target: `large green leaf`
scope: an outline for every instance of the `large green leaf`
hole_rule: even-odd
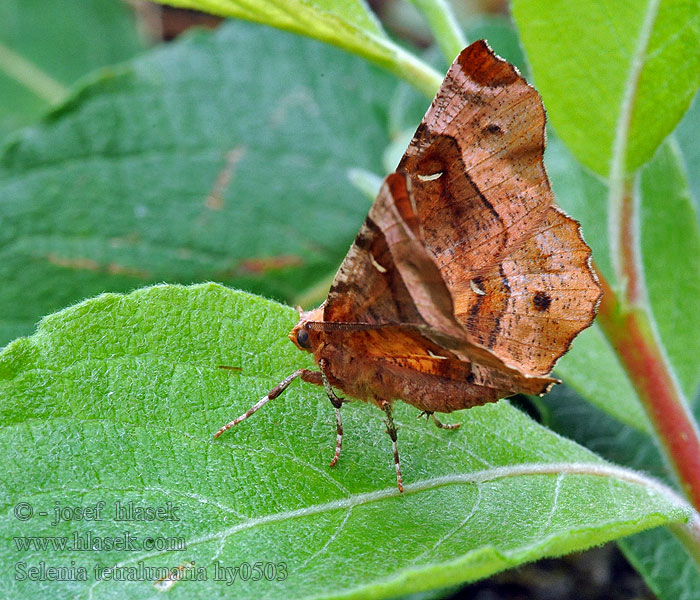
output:
[[[555,374],[590,402],[619,420],[641,431],[650,431],[650,424],[632,384],[600,327],[595,323],[591,328],[581,333],[568,353],[563,356],[556,365]]]
[[[580,442],[610,460],[650,474],[662,480],[668,479],[668,470],[653,438],[623,424],[578,397],[565,386],[560,386],[544,398],[550,419],[548,424],[557,431]],[[667,527],[656,529],[622,539],[618,542],[629,560],[641,573],[650,587],[661,600],[677,600],[681,598],[695,598],[700,587],[700,569],[696,561],[688,554],[679,540]],[[696,407],[695,414],[697,419],[700,407]]]
[[[649,298],[662,343],[674,369],[687,394],[692,398],[700,385],[700,354],[688,350],[696,345],[700,336],[700,315],[687,313],[687,309],[700,294],[700,236],[697,216],[689,194],[682,158],[673,143],[664,143],[642,172],[639,188],[640,202],[640,240]],[[618,419],[641,430],[648,429],[648,423],[631,384],[616,356],[600,329],[595,325],[577,338],[571,350],[557,363],[556,372],[568,383],[590,401]],[[578,164],[556,136],[550,136],[547,153],[547,166],[559,204],[568,212],[580,219],[584,236],[593,249],[593,255],[597,266],[610,282],[614,280],[609,258],[608,225],[605,211],[601,210],[607,190],[605,185]]]
[[[130,58],[142,48],[129,7],[125,3],[112,0],[62,0],[56,3],[43,0],[4,0],[0,4],[0,141],[9,132],[20,126],[34,121],[49,105],[64,99],[68,92],[67,87],[93,69]]]
[[[619,545],[632,565],[639,571],[654,594],[661,600],[676,600],[680,598],[696,599],[700,585],[700,574],[697,563],[688,555],[680,541],[667,528],[656,528],[619,541]]]
[[[396,79],[347,54],[314,41],[254,25],[234,22],[215,34],[200,33],[103,75],[83,89],[41,126],[24,131],[0,158],[0,273],[4,282],[0,293],[0,344],[29,333],[40,316],[102,291],[125,291],[152,281],[191,282],[215,279],[290,301],[337,268],[367,211],[367,200],[348,182],[348,172],[355,167],[378,171],[387,141],[386,106]]]
[[[11,343],[0,356],[0,455],[3,511],[0,520],[3,596],[21,598],[50,593],[53,598],[160,597],[143,567],[175,567],[195,561],[191,571],[207,574],[206,581],[176,583],[171,594],[189,598],[247,597],[300,598],[313,596],[378,598],[471,580],[540,556],[561,554],[667,522],[683,522],[689,509],[664,487],[604,462],[589,451],[550,432],[504,402],[477,408],[447,418],[464,424],[458,432],[439,431],[415,420],[418,411],[402,403],[396,409],[406,493],[397,492],[390,448],[378,410],[365,403],[343,407],[345,431],[343,454],[335,470],[327,466],[334,444],[334,416],[321,388],[299,383],[218,441],[210,436],[222,423],[246,409],[285,375],[312,362],[285,338],[296,317],[295,310],[212,284],[191,287],[161,286],[139,290],[127,296],[105,294],[44,319],[35,335]],[[135,550],[105,549],[101,551],[38,550],[26,536],[123,536],[126,529],[133,538]],[[233,588],[213,579],[215,567],[258,563],[287,564],[285,581],[236,581]],[[23,581],[16,578],[43,564],[85,566],[88,581]],[[115,502],[143,507],[174,506],[176,520],[118,522],[114,520]],[[55,506],[93,506],[103,500],[106,506],[102,521],[72,519],[52,525]],[[94,565],[118,566],[121,577],[141,567],[141,581],[95,581]],[[184,549],[168,552],[143,549],[140,543],[174,536]],[[239,367],[241,372],[216,369],[220,363]]]
[[[544,99],[550,118],[558,133],[581,162],[605,177],[613,170],[616,177],[635,170],[649,159],[663,140],[675,127],[688,107],[700,83],[700,6],[696,0],[636,0],[612,5],[604,0],[556,1],[512,0],[513,12],[534,73],[535,82]]]
[[[689,180],[689,185],[699,219],[700,217],[700,144],[697,143],[697,131],[700,130],[700,94],[696,94],[695,98],[689,109],[674,134],[681,148],[688,178]]]
[[[556,366],[556,374],[589,401],[623,422],[643,431],[648,430],[649,424],[633,387],[623,368],[599,327],[595,323],[590,329],[583,332],[576,338],[569,352],[560,359]],[[593,250],[593,257],[597,267],[607,278],[612,279],[612,267],[609,260],[608,235],[606,213],[600,207],[605,205],[607,187],[596,177],[579,164],[557,136],[549,134],[545,158],[547,169],[558,204],[568,213],[580,220],[584,238]]]
[[[155,0],[161,3],[200,10],[223,16],[249,20],[317,39],[355,53],[412,82],[430,97],[439,87],[442,77],[429,66],[391,40],[384,31],[379,22],[370,10],[364,0],[256,0],[252,2],[248,0]]]
[[[681,384],[688,397],[693,399],[700,385],[700,353],[692,349],[699,347],[700,333],[700,312],[692,309],[700,296],[700,228],[695,207],[691,200],[681,156],[675,144],[665,143],[641,174],[640,192],[641,196],[640,226],[643,266],[649,296],[660,338]]]

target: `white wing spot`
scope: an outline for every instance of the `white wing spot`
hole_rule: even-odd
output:
[[[439,355],[434,354],[429,348],[428,351],[428,355],[433,358],[447,360],[447,357],[446,357]]]
[[[433,181],[438,179],[442,176],[443,172],[441,171],[433,174],[427,175],[425,175],[417,174],[417,178],[422,182]]]
[[[381,273],[386,273],[387,269],[377,262],[373,255],[369,252],[370,259],[373,266]]]
[[[470,280],[470,286],[473,292],[478,295],[486,295],[486,293],[483,289],[478,286],[474,280]]]

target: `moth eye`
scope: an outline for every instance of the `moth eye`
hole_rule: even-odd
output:
[[[304,348],[310,348],[310,341],[308,333],[305,329],[300,329],[297,334],[297,341],[300,346]]]

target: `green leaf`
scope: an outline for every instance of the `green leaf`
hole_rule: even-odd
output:
[[[23,125],[33,122],[51,105],[63,100],[68,92],[67,87],[91,70],[129,58],[141,50],[143,45],[138,37],[131,12],[125,3],[112,0],[63,0],[59,2],[47,2],[43,0],[4,0],[0,5],[0,141],[8,133]]]
[[[617,356],[598,325],[594,325],[579,335],[568,352],[557,363],[555,373],[587,400],[620,421],[642,431],[650,431],[651,427],[634,389]]]
[[[556,364],[556,374],[591,403],[623,422],[642,431],[648,431],[649,423],[630,380],[600,328],[595,323],[591,328],[581,333],[575,340],[570,350]],[[607,187],[586,169],[580,165],[556,135],[549,134],[545,159],[548,172],[558,204],[568,213],[580,221],[584,238],[593,250],[593,257],[597,267],[610,281],[614,280],[609,257],[607,214],[599,208],[605,205]]]
[[[697,131],[700,130],[700,94],[696,94],[695,98],[690,108],[679,125],[674,134],[681,148],[692,197],[695,204],[696,212],[700,218],[700,144],[697,143]]]
[[[692,309],[700,297],[700,229],[697,212],[691,200],[681,156],[676,144],[665,143],[641,173],[640,189],[642,201],[640,215],[643,266],[649,298],[660,338],[681,385],[688,397],[694,397],[700,386],[700,354],[692,349],[697,348],[700,337],[700,312]]]
[[[652,437],[624,425],[580,398],[564,386],[558,386],[554,391],[543,398],[550,416],[549,425],[562,434],[578,441],[611,461],[648,473],[662,480],[668,480],[669,475],[664,462]],[[617,541],[622,550],[660,600],[676,600],[680,598],[694,598],[700,588],[700,570],[697,563],[689,555],[669,528],[657,528]],[[700,407],[694,412],[697,419]]]
[[[680,598],[691,598],[695,597],[700,586],[700,573],[695,562],[690,558],[677,538],[667,528],[658,528],[651,531],[643,532],[619,541],[619,545],[632,565],[640,572],[649,587],[660,600],[676,600]]]
[[[604,0],[596,0],[540,2],[536,0],[513,0],[512,8],[534,75],[535,84],[542,95],[552,123],[560,136],[581,162],[600,174],[617,178],[635,170],[650,159],[663,140],[678,124],[700,84],[700,5],[694,0],[634,0],[612,6]]]
[[[210,283],[191,287],[158,285],[123,296],[107,293],[44,319],[35,335],[15,341],[0,354],[0,381],[2,493],[0,590],[14,598],[35,597],[48,583],[16,580],[18,562],[30,566],[74,563],[87,569],[88,581],[50,581],[52,598],[140,598],[158,595],[143,569],[194,564],[190,572],[203,569],[208,579],[175,583],[175,590],[193,599],[230,596],[232,588],[214,579],[214,565],[234,567],[244,562],[286,563],[285,581],[236,581],[234,589],[240,597],[303,598],[314,596],[380,598],[472,580],[542,556],[566,553],[664,523],[685,521],[689,509],[665,487],[604,462],[585,449],[550,432],[504,402],[448,416],[464,425],[454,432],[436,430],[416,421],[417,410],[399,402],[396,412],[406,493],[397,492],[389,440],[377,409],[361,402],[343,407],[345,431],[343,454],[335,469],[326,466],[334,448],[334,416],[321,388],[298,383],[218,441],[210,436],[222,423],[245,410],[291,370],[312,364],[309,355],[300,353],[285,337],[297,317],[294,310]],[[126,529],[136,544],[134,551],[22,551],[15,540],[18,536],[123,536]],[[115,521],[115,503],[133,503],[140,508],[172,505],[177,520]],[[51,525],[54,506],[92,506],[105,501],[103,521],[69,520]],[[142,581],[94,581],[94,564],[110,567],[141,569]],[[161,540],[175,536],[187,548],[169,552],[138,548],[147,538]],[[29,521],[16,519],[14,509],[21,501],[30,504],[35,514]],[[241,368],[240,372],[217,369],[221,363]]]
[[[649,298],[661,340],[674,370],[687,394],[693,397],[700,384],[700,355],[688,349],[695,347],[700,336],[700,315],[688,313],[687,309],[700,295],[700,237],[697,214],[690,198],[681,155],[673,144],[665,143],[641,172],[640,194],[640,240]],[[648,431],[649,424],[627,375],[600,329],[595,325],[582,333],[574,342],[571,349],[556,365],[556,373],[588,400],[621,421],[643,431]],[[568,212],[580,220],[585,239],[593,249],[593,256],[597,266],[610,282],[614,281],[609,250],[606,212],[599,209],[607,192],[606,186],[578,164],[556,136],[549,136],[546,160],[547,166],[558,203]]]
[[[258,0],[251,2],[244,0],[154,0],[164,4],[195,9],[226,17],[233,17],[256,22],[317,39],[361,56],[406,79],[430,97],[434,95],[442,80],[442,76],[389,38],[363,0]]]
[[[226,25],[215,34],[199,33],[110,72],[80,90],[43,125],[27,130],[0,157],[0,246],[0,344],[31,332],[39,317],[104,290],[121,291],[161,281],[186,283],[214,279],[291,302],[337,269],[368,209],[367,199],[348,182],[351,169],[380,170],[382,152],[388,143],[386,105],[397,80],[355,57],[325,45],[271,29],[239,22]]]

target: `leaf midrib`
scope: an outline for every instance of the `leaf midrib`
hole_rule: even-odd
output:
[[[219,532],[204,535],[188,541],[188,546],[204,543],[228,537],[242,531],[266,524],[339,510],[351,510],[355,507],[391,498],[406,497],[412,494],[454,484],[478,484],[517,476],[540,475],[575,475],[607,477],[641,486],[662,496],[669,502],[691,515],[694,510],[668,486],[629,469],[603,463],[559,463],[529,463],[512,466],[501,467],[468,473],[456,474],[435,477],[412,483],[405,484],[403,494],[394,486],[376,491],[353,494],[344,498],[288,511],[280,512],[250,519]],[[119,568],[137,561],[159,556],[166,551],[154,551],[117,563],[114,567]],[[89,598],[93,598],[93,590],[101,581],[96,581],[89,589]]]
[[[636,47],[629,64],[629,69],[616,126],[609,173],[610,197],[611,202],[615,202],[614,207],[619,202],[622,194],[622,183],[625,177],[627,152],[632,116],[637,98],[639,82],[643,68],[646,63],[645,56],[651,38],[652,30],[658,14],[660,0],[649,0],[645,14],[640,29]]]

